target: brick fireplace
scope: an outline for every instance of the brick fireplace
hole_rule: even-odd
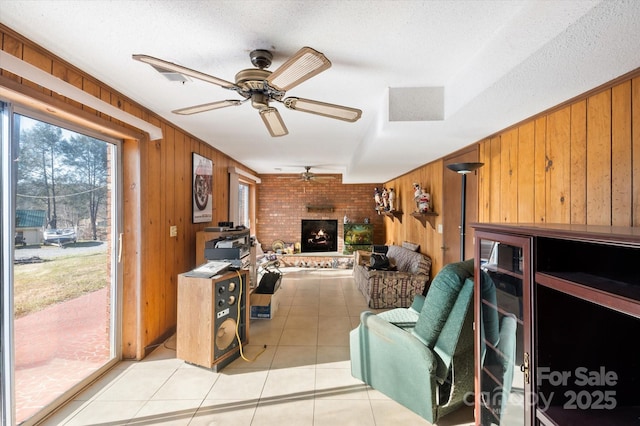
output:
[[[338,220],[301,219],[301,231],[300,240],[302,253],[317,252],[335,252],[338,248]]]
[[[301,243],[301,219],[337,220],[338,228],[337,247],[334,251],[341,253],[344,247],[343,234],[343,218],[346,214],[352,222],[360,223],[367,217],[374,226],[374,244],[385,244],[384,216],[378,215],[374,208],[373,188],[382,185],[378,183],[366,184],[341,184],[341,175],[335,175],[335,182],[324,183],[314,183],[298,181],[294,179],[282,179],[282,175],[265,174],[260,176],[262,181],[257,190],[256,216],[257,220],[256,235],[265,252],[272,250],[272,243],[279,240],[289,243]],[[311,209],[315,206],[327,207],[331,209]]]

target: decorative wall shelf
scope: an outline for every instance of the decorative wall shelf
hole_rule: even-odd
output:
[[[389,217],[391,217],[392,220],[396,218],[398,218],[401,222],[401,217],[403,213],[402,211],[397,211],[393,210],[395,211],[379,211],[379,214]]]
[[[426,222],[427,222],[431,225],[432,229],[435,229],[435,219],[438,215],[437,213],[433,212],[412,212],[411,215],[412,216],[421,221],[424,226],[426,226]]]
[[[306,206],[307,212],[333,212],[335,207],[331,206],[314,206],[308,205],[310,206]]]

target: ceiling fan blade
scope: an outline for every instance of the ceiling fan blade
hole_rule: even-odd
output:
[[[271,136],[275,137],[287,135],[288,131],[283,121],[281,116],[276,108],[268,107],[260,110],[260,115],[268,130]]]
[[[282,91],[286,91],[296,86],[310,78],[331,67],[331,62],[321,53],[309,47],[303,47],[270,75],[267,79],[270,85]]]
[[[236,106],[240,105],[243,101],[235,100],[224,100],[211,103],[209,103],[173,110],[172,112],[176,114],[185,115],[189,115],[203,112],[217,109],[224,108],[230,106]]]
[[[301,111],[350,122],[355,122],[361,117],[362,111],[358,109],[344,106],[338,105],[312,100],[294,97],[288,97],[283,102],[286,107],[293,110]]]
[[[198,71],[179,65],[160,59],[151,56],[140,54],[133,54],[132,58],[141,62],[146,63],[157,69],[170,71],[185,75],[197,79],[215,84],[228,89],[235,89],[237,88],[236,84]]]

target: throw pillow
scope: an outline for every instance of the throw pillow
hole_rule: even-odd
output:
[[[412,243],[405,241],[402,243],[402,247],[412,251],[417,252],[419,251],[420,246],[421,245]]]

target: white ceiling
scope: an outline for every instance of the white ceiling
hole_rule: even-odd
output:
[[[177,1],[156,0],[136,1],[44,1],[3,0],[0,12],[1,22],[259,173],[299,172],[308,164],[318,173],[342,172],[344,183],[384,182],[456,150],[632,70],[640,67],[640,1],[546,1],[452,1],[295,1],[291,0]],[[332,62],[331,68],[289,91],[286,96],[296,96],[359,108],[364,112],[359,122],[349,123],[290,110],[276,104],[289,130],[289,136],[270,138],[256,110],[247,104],[188,116],[178,116],[169,112],[178,108],[238,97],[235,93],[196,79],[185,84],[170,82],[147,65],[131,59],[131,55],[140,53],[154,56],[231,81],[239,70],[252,67],[248,52],[260,48],[274,52],[272,71],[304,45],[323,52]],[[389,121],[389,89],[444,87],[443,121]],[[432,109],[437,102],[418,96],[430,89],[402,91],[392,105],[395,116],[411,115],[413,109]]]

